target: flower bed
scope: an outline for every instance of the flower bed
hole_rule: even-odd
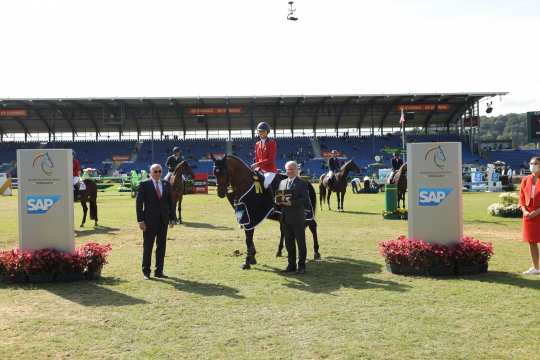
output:
[[[500,202],[492,204],[488,207],[488,212],[493,216],[506,217],[510,217],[517,218],[522,217],[522,212],[518,204],[519,201],[517,193],[506,192],[499,195]]]
[[[24,282],[28,281],[34,283],[55,281],[68,281],[81,280],[85,278],[90,279],[95,279],[100,276],[102,267],[107,263],[107,258],[108,254],[112,249],[110,245],[103,245],[95,243],[88,243],[78,248],[71,254],[52,249],[44,249],[33,251],[23,251],[16,249],[4,251],[0,251],[0,281],[19,282]]]
[[[408,219],[408,213],[407,209],[403,208],[399,208],[394,211],[388,211],[384,210],[382,214],[384,219],[406,220]]]
[[[429,275],[433,276],[454,275],[466,275],[487,272],[488,262],[493,254],[493,248],[491,243],[485,243],[471,237],[465,236],[462,241],[454,245],[448,246],[436,244],[432,244],[416,240],[410,240],[401,235],[398,239],[381,242],[379,245],[380,254],[384,257],[388,269],[393,273],[407,275]]]

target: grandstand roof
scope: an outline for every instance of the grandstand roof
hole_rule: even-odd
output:
[[[372,128],[378,129],[398,126],[402,107],[408,112],[414,112],[414,119],[408,120],[407,125],[413,127],[423,127],[434,124],[445,126],[452,124],[469,108],[484,98],[508,94],[505,92],[484,92],[480,93],[429,93],[329,95],[207,97],[131,98],[98,98],[30,99],[0,99],[0,133],[74,132],[141,131],[244,130],[253,129],[259,121],[267,121],[273,128],[286,129],[345,128]]]

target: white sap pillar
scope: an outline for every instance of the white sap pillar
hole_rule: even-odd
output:
[[[28,150],[17,150],[19,218],[19,241],[21,250],[36,250],[44,248],[52,248],[67,252],[74,252],[74,241],[73,187],[72,180],[72,150],[60,149],[36,149]]]
[[[447,244],[459,242],[463,236],[462,174],[461,143],[453,142],[435,142],[431,143],[407,143],[408,165],[408,202],[409,206],[408,223],[408,233],[409,239],[421,240],[432,243]]]

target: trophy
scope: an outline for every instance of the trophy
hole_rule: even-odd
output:
[[[278,190],[276,193],[275,199],[275,203],[279,205],[290,206],[291,206],[291,202],[292,194],[290,190]]]

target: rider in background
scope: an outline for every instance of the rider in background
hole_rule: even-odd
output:
[[[268,123],[264,122],[260,122],[257,126],[257,130],[260,140],[255,145],[255,162],[251,166],[252,171],[259,170],[264,175],[264,189],[273,188],[271,185],[276,177],[277,169],[276,163],[277,145],[276,141],[268,137],[271,129]],[[279,179],[277,179],[276,185],[279,183]]]
[[[394,152],[393,155],[393,157],[391,161],[392,165],[392,172],[389,177],[388,183],[392,183],[394,177],[396,173],[401,167],[403,165],[403,161],[400,157],[400,155],[398,152]]]
[[[334,175],[338,173],[339,172],[341,167],[341,163],[339,159],[338,158],[338,154],[337,150],[332,150],[331,153],[332,156],[328,159],[328,170],[329,168],[328,175],[328,181],[333,183],[334,179]]]
[[[175,146],[173,149],[173,154],[167,158],[166,163],[166,165],[168,169],[168,173],[165,177],[164,180],[169,183],[169,178],[173,175],[177,165],[181,162],[183,161],[182,153],[179,147]]]
[[[73,179],[74,195],[74,199],[77,200],[79,196],[80,191],[82,191],[86,189],[84,182],[81,179],[81,168],[80,161],[76,158],[76,153],[73,149],[72,153],[73,157]]]

